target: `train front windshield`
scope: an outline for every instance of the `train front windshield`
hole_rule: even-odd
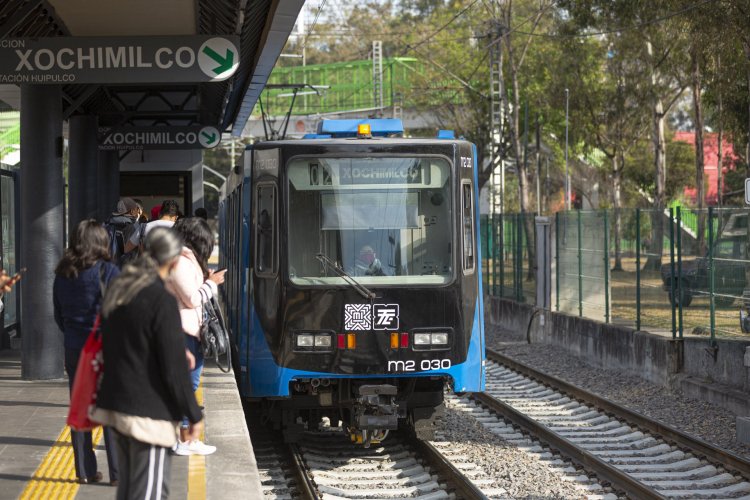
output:
[[[443,157],[372,157],[338,158],[325,157],[293,159],[288,165],[289,193],[288,249],[289,275],[292,282],[299,285],[345,285],[345,281],[315,256],[322,253],[360,283],[375,285],[429,285],[449,283],[454,276],[453,235],[450,163]]]

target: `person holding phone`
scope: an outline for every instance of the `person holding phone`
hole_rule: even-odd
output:
[[[191,370],[191,381],[194,392],[198,388],[204,362],[200,339],[200,331],[203,320],[203,302],[210,299],[218,293],[218,285],[223,283],[226,270],[214,272],[208,268],[208,260],[213,250],[214,240],[210,227],[206,221],[198,217],[179,218],[172,229],[182,238],[183,248],[176,265],[166,285],[167,289],[174,295],[177,300],[190,364],[194,365]],[[186,431],[187,422],[183,422],[183,430],[175,451],[176,455],[208,455],[216,451],[216,447],[208,445],[197,439],[188,439]]]
[[[4,269],[0,269],[0,314],[4,309],[4,304],[2,300],[2,296],[6,293],[10,292],[15,284],[21,279],[21,274],[27,269],[23,268],[17,273],[13,276],[9,276]]]

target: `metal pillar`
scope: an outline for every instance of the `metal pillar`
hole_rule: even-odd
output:
[[[99,218],[103,221],[108,220],[115,209],[120,196],[120,186],[119,153],[116,151],[101,151],[99,154],[99,173],[98,177],[99,191]]]
[[[383,80],[383,62],[382,41],[378,40],[372,41],[373,67],[373,87],[374,105],[378,110],[379,115],[381,114],[384,107]]]
[[[504,96],[504,85],[502,68],[503,64],[503,54],[501,45],[502,41],[503,29],[501,25],[497,25],[492,34],[495,38],[490,48],[490,84],[491,106],[491,165],[493,193],[493,199],[490,205],[492,213],[504,213],[504,189],[505,185],[504,178],[504,165],[502,147],[502,137],[504,118],[503,112]],[[494,191],[500,185],[499,197]]]
[[[64,185],[62,173],[62,114],[61,91],[60,86],[21,85],[21,110],[20,231],[20,266],[28,269],[20,283],[22,348],[22,378],[28,380],[41,380],[63,377],[63,337],[54,321],[52,294],[55,267],[62,255],[64,222],[63,201]]]
[[[535,216],[536,230],[536,255],[537,259],[536,280],[536,306],[551,311],[551,221],[549,217]]]
[[[69,123],[70,140],[69,145],[68,195],[68,222],[69,234],[74,234],[76,226],[80,221],[91,218],[96,218],[100,215],[98,194],[100,186],[98,182],[99,162],[99,155],[97,141],[97,134],[98,120],[96,116],[86,115],[78,115],[70,118]]]

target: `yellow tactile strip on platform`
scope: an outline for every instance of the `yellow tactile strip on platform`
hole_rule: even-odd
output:
[[[71,437],[70,428],[66,426],[62,431],[53,445],[37,469],[19,498],[22,500],[44,498],[73,498],[77,493],[79,486],[75,473],[73,449],[71,445]],[[103,434],[101,427],[97,427],[93,432],[92,439],[95,447],[101,441]]]
[[[188,466],[188,500],[204,500],[206,497],[206,461],[205,456],[199,455],[190,455]],[[203,406],[203,391],[201,382],[196,392],[196,398],[199,405]],[[200,437],[201,441],[205,441],[205,417],[204,419],[204,429]]]

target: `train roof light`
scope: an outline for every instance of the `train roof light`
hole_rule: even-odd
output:
[[[322,120],[318,126],[317,134],[329,134],[334,138],[357,137],[359,124],[366,124],[370,126],[370,133],[375,137],[384,137],[403,136],[404,128],[401,120],[388,118],[389,119],[353,119],[331,120]]]
[[[357,137],[360,138],[372,138],[371,127],[369,124],[363,123],[364,124],[359,124],[357,130]]]

